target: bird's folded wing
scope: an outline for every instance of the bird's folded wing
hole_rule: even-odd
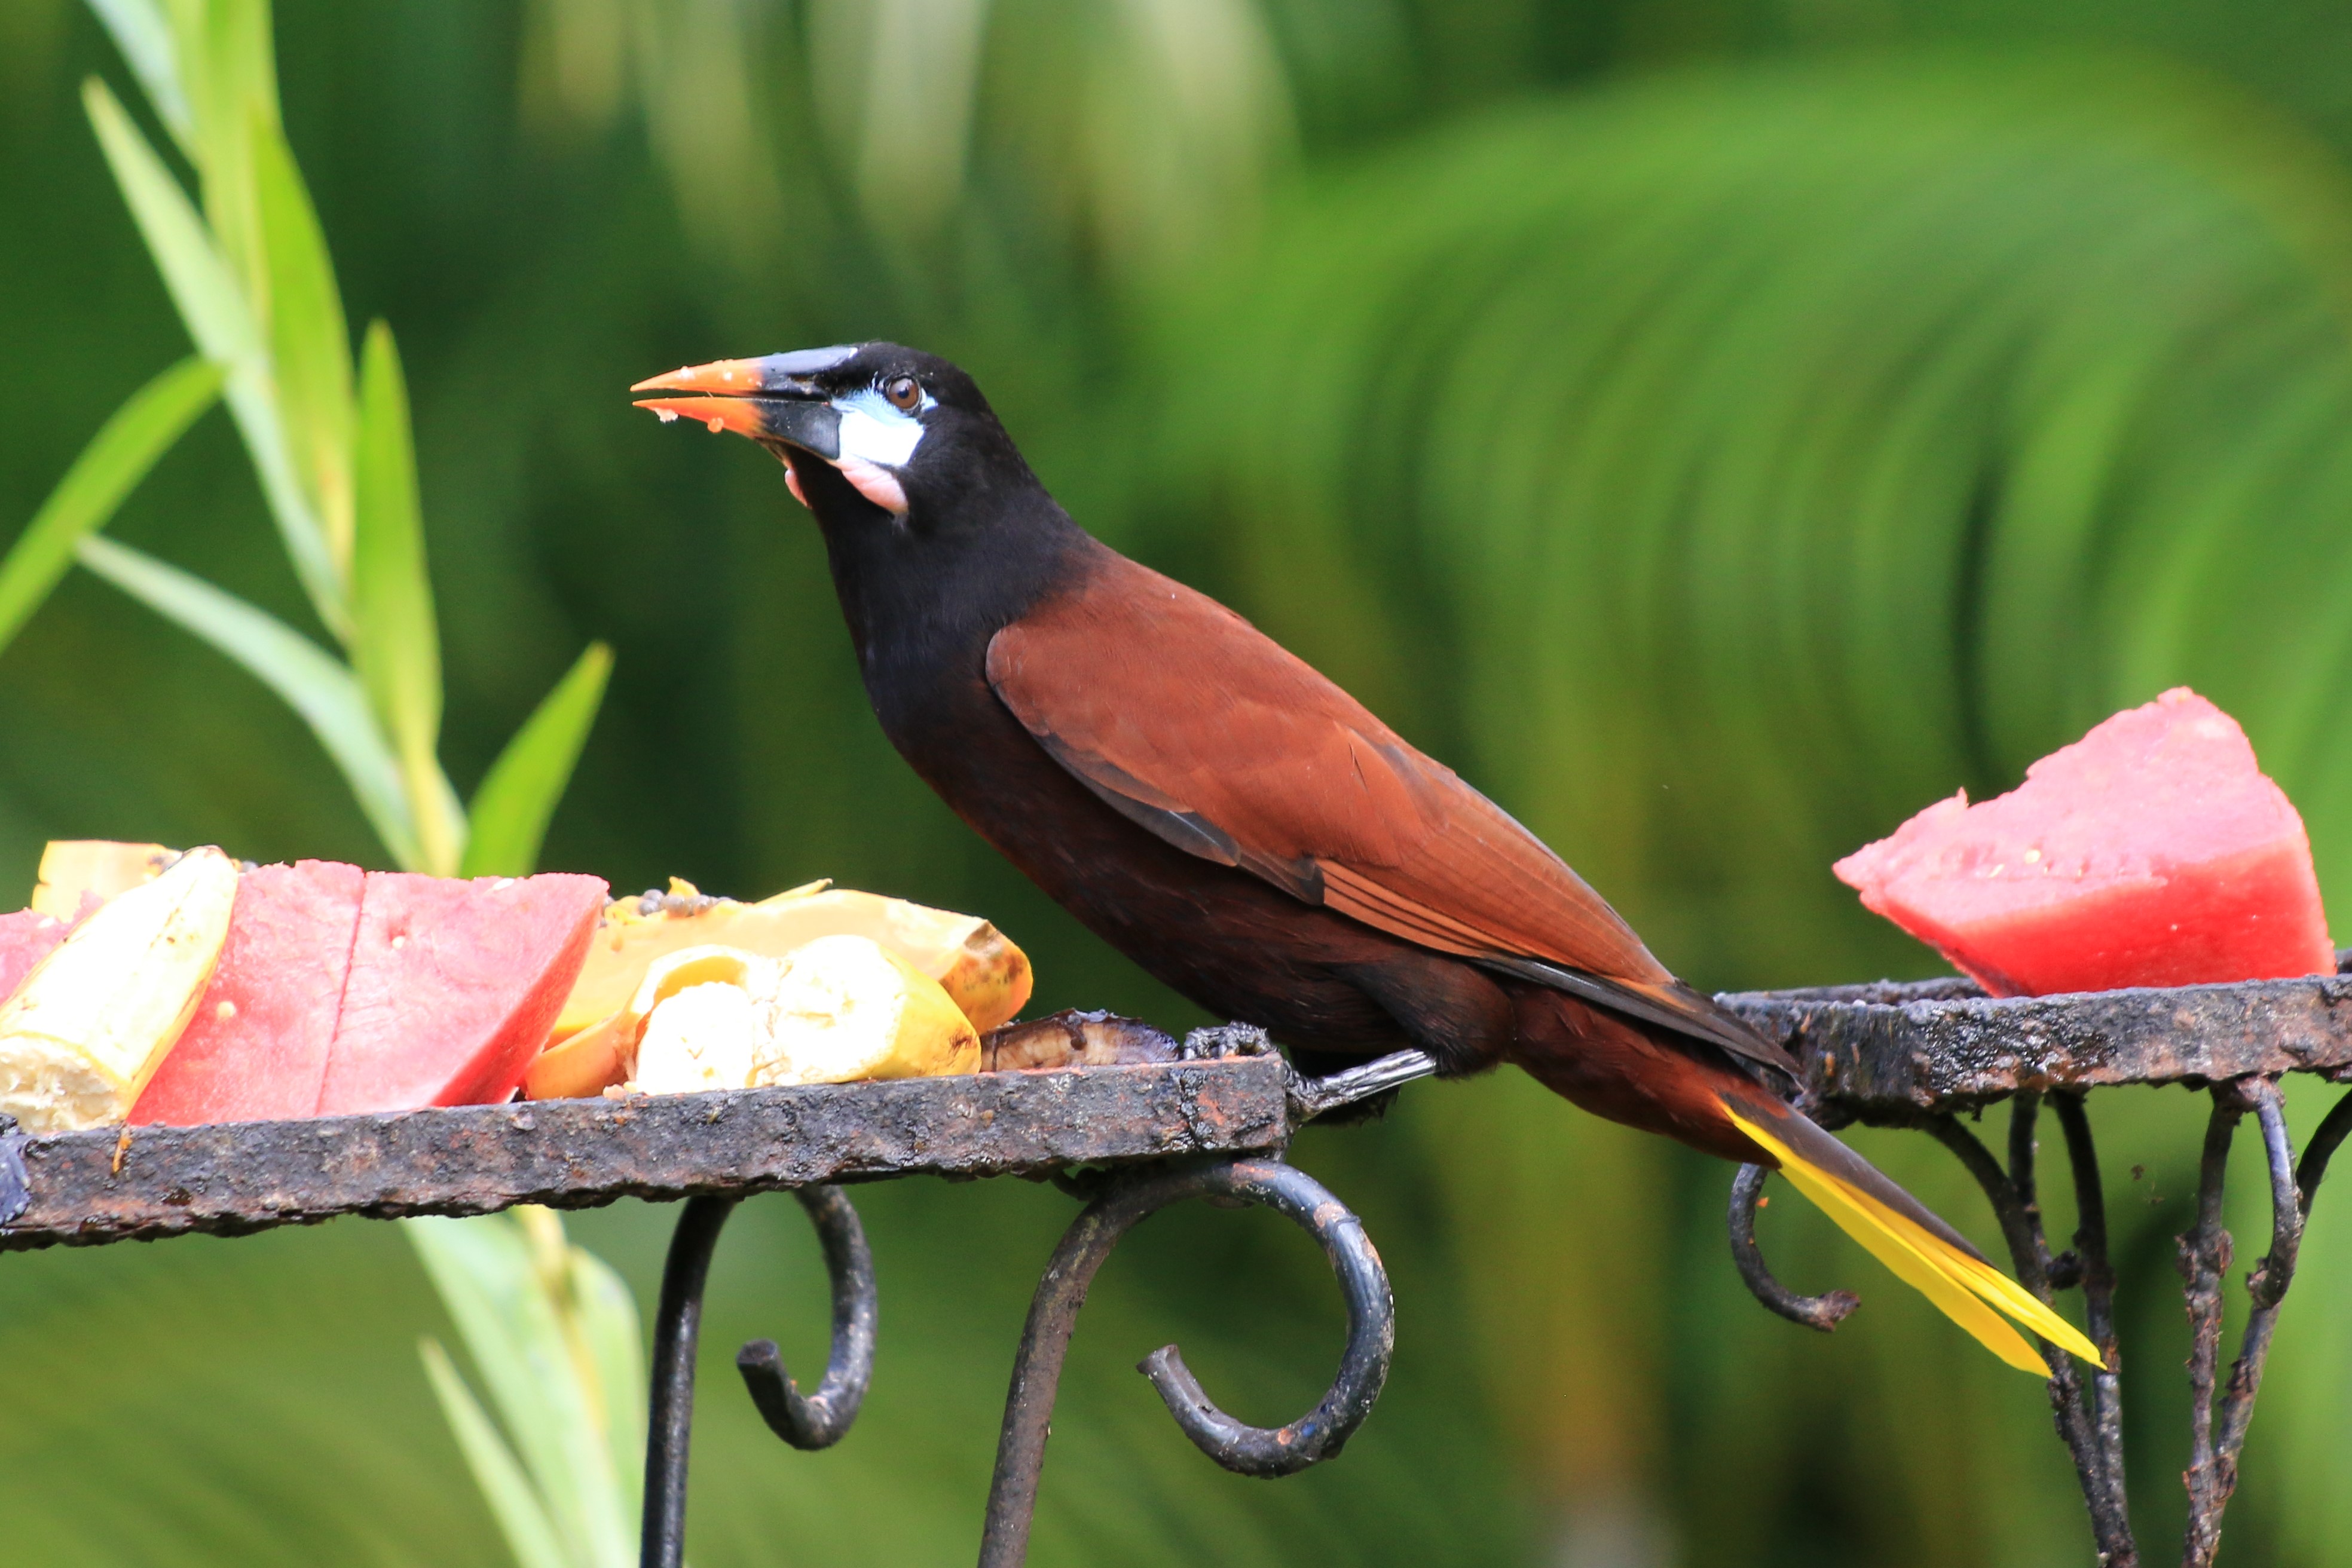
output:
[[[1341,689],[1222,605],[1149,570],[1115,557],[1080,587],[1052,598],[996,634],[988,650],[986,676],[998,697],[1053,757],[1112,807],[1187,852],[1248,870],[1284,890],[1423,946],[1494,964],[1788,1071],[1789,1058],[1671,975],[1610,906],[1543,842],[1444,766],[1412,748]]]

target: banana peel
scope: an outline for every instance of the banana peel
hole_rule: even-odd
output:
[[[605,909],[584,967],[550,1036],[557,1047],[628,1007],[656,959],[692,946],[721,946],[777,958],[818,939],[835,936],[860,936],[882,946],[938,984],[980,1033],[1014,1018],[1030,997],[1034,977],[1023,951],[983,919],[817,882],[751,904],[700,894],[691,883],[674,879],[668,894],[616,901]]]
[[[46,844],[29,908],[68,924],[78,917],[87,896],[102,903],[129,889],[156,879],[179,853],[164,845],[109,841],[52,841]]]
[[[0,1009],[0,1110],[35,1134],[83,1130],[122,1121],[189,1022],[213,974],[228,931],[238,880],[238,865],[215,847],[190,851],[161,873],[116,893],[35,967]]]
[[[836,934],[805,943],[782,957],[715,944],[683,949],[655,959],[628,1006],[543,1055],[527,1081],[526,1092],[533,1099],[584,1096],[625,1080],[639,1092],[657,1093],[962,1073],[980,1070],[980,1039],[970,1019],[936,981],[880,944],[860,935]]]

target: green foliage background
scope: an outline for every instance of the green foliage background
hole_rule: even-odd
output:
[[[866,716],[814,539],[757,451],[658,427],[625,407],[628,382],[677,362],[874,336],[925,343],[971,368],[1056,494],[1097,532],[1241,605],[1546,833],[1695,981],[1759,986],[1926,972],[1927,956],[1855,910],[1826,863],[1940,793],[1992,791],[2111,709],[2189,681],[2236,713],[2308,818],[2327,889],[2352,887],[2352,22],[2322,5],[1981,0],[570,0],[459,7],[286,0],[277,18],[288,133],[316,197],[352,319],[394,322],[408,369],[447,686],[441,755],[463,790],[588,640],[614,647],[611,695],[543,858],[636,888],[672,874],[749,894],[823,875],[997,917],[1037,958],[1041,1001],[1195,1019],[992,861],[897,762]],[[1869,1308],[1830,1340],[1803,1335],[1748,1302],[1721,1254],[1722,1169],[1582,1118],[1516,1078],[1420,1089],[1383,1124],[1306,1137],[1297,1155],[1362,1211],[1393,1270],[1403,1315],[1391,1393],[1341,1463],[1268,1489],[1225,1477],[1188,1448],[1129,1366],[1170,1337],[1242,1414],[1286,1419],[1337,1353],[1339,1309],[1314,1254],[1265,1215],[1171,1213],[1121,1249],[1079,1332],[1039,1520],[1036,1563],[2047,1563],[2090,1554],[2039,1387],[1991,1364],[1807,1215],[1774,1208],[1766,1239],[1792,1280],[1857,1284]],[[414,1355],[419,1334],[449,1335],[415,1258],[391,1228],[348,1221],[314,1233],[0,1259],[0,1516],[23,1563],[484,1563],[504,1559]],[[874,1397],[841,1449],[802,1457],[770,1439],[713,1353],[698,1436],[692,1557],[699,1564],[952,1563],[971,1551],[1012,1343],[1067,1200],[1018,1183],[867,1190],[887,1324]],[[382,853],[309,733],[239,671],[85,575],[71,577],[0,660],[0,875],[25,882],[47,836],[218,841],[250,858]],[[122,68],[79,5],[10,0],[0,31],[0,517],[26,519],[106,414],[187,346],[81,117],[79,82]],[[2321,1204],[2224,1552],[2233,1563],[2334,1563],[2352,1552],[2352,1241]],[[2169,1277],[2200,1118],[2185,1094],[2103,1103],[2129,1310],[2125,1343],[2143,1544],[2158,1557],[2177,1525],[2184,1334]],[[111,531],[313,630],[226,418],[209,414],[154,472]],[[799,1365],[821,1358],[822,1281],[794,1206],[776,1199],[736,1220],[714,1276],[710,1344],[773,1333]],[[631,1204],[572,1223],[650,1301],[667,1216]],[[1923,1141],[1861,1134],[1872,1156],[1980,1234],[1961,1175]]]

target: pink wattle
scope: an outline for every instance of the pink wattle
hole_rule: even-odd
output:
[[[908,504],[898,480],[887,470],[862,459],[842,458],[836,465],[843,475],[866,499],[894,515],[904,516],[908,509]]]

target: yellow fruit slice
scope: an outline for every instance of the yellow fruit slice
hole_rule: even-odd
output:
[[[596,1097],[606,1088],[619,1085],[628,1079],[628,1059],[635,1047],[635,1030],[642,1019],[625,1011],[611,1016],[547,1049],[532,1063],[524,1080],[525,1097],[533,1100]]]
[[[656,960],[688,947],[716,945],[779,958],[814,940],[830,936],[858,936],[881,946],[940,985],[978,1031],[992,1030],[1016,1016],[1030,996],[1033,977],[1025,955],[985,920],[871,894],[812,883],[754,904],[703,897],[688,883],[674,880],[669,898],[620,900],[608,906],[585,965],[551,1035],[558,1043],[629,1006]]]
[[[0,1009],[0,1108],[32,1134],[81,1130],[122,1121],[183,1031],[209,981],[227,934],[238,880],[237,864],[215,847],[191,851],[152,880],[124,890],[98,909],[38,964]]]
[[[710,945],[668,955],[653,965],[630,1007],[618,1016],[620,1034],[635,1038],[634,1051],[624,1051],[635,1088],[649,1093],[964,1073],[979,1071],[981,1041],[970,1020],[935,981],[880,945],[862,936],[836,935],[810,941],[782,958]]]
[[[45,847],[29,907],[37,912],[68,923],[78,915],[85,892],[104,901],[122,892],[155,879],[178,852],[160,844],[102,841],[51,841]]]

